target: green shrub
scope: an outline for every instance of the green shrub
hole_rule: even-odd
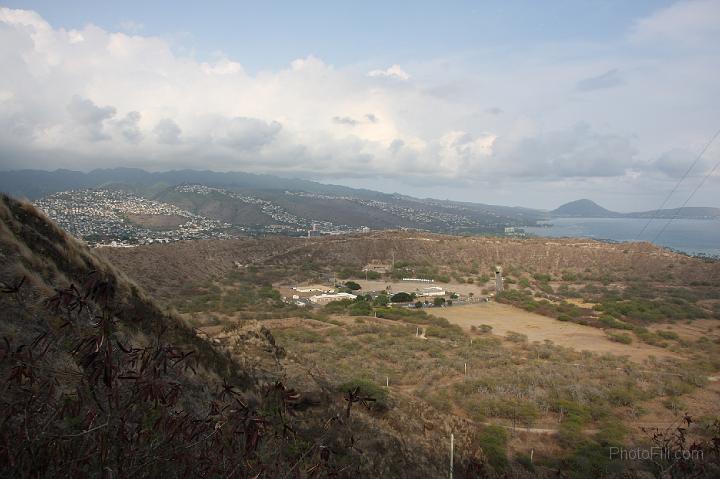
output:
[[[344,394],[357,388],[360,395],[361,396],[373,398],[375,401],[370,402],[370,408],[372,411],[381,412],[386,411],[389,407],[388,396],[388,392],[386,388],[366,379],[360,378],[355,378],[340,384],[337,388],[338,391]]]
[[[608,338],[612,341],[624,344],[631,344],[632,342],[632,337],[629,335],[625,333],[619,333],[609,332],[610,331],[606,332]]]
[[[603,327],[608,328],[631,330],[633,329],[633,326],[623,322],[619,321],[614,317],[610,315],[606,314],[600,317],[600,322]]]
[[[376,306],[387,306],[390,300],[389,296],[385,293],[381,293],[373,300],[373,304]]]
[[[520,333],[512,331],[508,331],[506,334],[505,339],[512,342],[523,343],[528,341],[528,339],[527,335]]]
[[[405,292],[400,292],[395,294],[390,298],[391,302],[398,303],[406,303],[411,301],[414,299],[413,295]]]
[[[366,301],[353,302],[348,309],[348,314],[352,316],[371,316],[373,313],[373,309],[371,305]]]
[[[562,279],[563,281],[572,282],[577,281],[577,275],[573,273],[566,272],[562,274]]]
[[[533,278],[539,282],[544,283],[546,283],[552,280],[552,277],[548,274],[535,273],[534,275],[533,273]]]
[[[664,339],[673,340],[678,340],[680,339],[677,333],[670,331],[660,330],[656,332],[658,336]]]
[[[486,425],[481,428],[478,435],[477,441],[488,459],[488,461],[495,471],[500,472],[504,471],[508,465],[507,454],[507,447],[508,435],[506,430],[499,426]]]
[[[346,313],[348,308],[353,304],[353,301],[349,299],[343,299],[341,300],[333,301],[326,304],[323,308],[323,312],[330,314],[342,314]]]

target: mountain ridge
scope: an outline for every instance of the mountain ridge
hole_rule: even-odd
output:
[[[644,218],[669,219],[720,219],[720,208],[708,207],[687,207],[622,213],[609,210],[588,199],[581,199],[566,203],[548,213],[554,217],[601,218],[636,218],[640,219]]]

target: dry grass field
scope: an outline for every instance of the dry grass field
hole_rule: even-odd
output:
[[[720,265],[664,251],[646,244],[609,244],[590,241],[504,240],[493,238],[463,238],[400,232],[324,238],[276,238],[184,243],[104,252],[161,301],[233,354],[243,353],[233,343],[249,323],[260,322],[285,352],[283,383],[307,385],[308,375],[337,391],[350,384],[360,384],[377,397],[382,405],[372,420],[413,444],[435,444],[454,429],[462,451],[471,444],[480,446],[498,472],[525,463],[531,449],[535,454],[535,465],[552,472],[568,466],[576,477],[594,477],[576,472],[607,465],[597,453],[610,444],[648,444],[648,427],[672,427],[686,411],[696,419],[693,435],[717,418],[720,404],[720,340]],[[367,291],[412,292],[428,284],[397,281],[406,276],[436,277],[435,285],[464,296],[493,292],[490,267],[499,263],[504,266],[507,290],[498,301],[425,308],[385,307],[372,299],[318,307],[300,307],[281,300],[295,294],[291,286],[353,280]],[[371,260],[385,260],[395,251],[395,270],[376,280],[365,281],[361,268]]]
[[[626,356],[635,361],[640,362],[652,356],[661,357],[680,357],[665,349],[641,343],[628,345],[610,341],[602,329],[557,320],[517,308],[510,305],[489,302],[483,303],[433,309],[433,314],[448,319],[451,323],[459,325],[466,331],[471,331],[471,326],[490,325],[494,334],[503,337],[509,332],[519,332],[527,336],[529,341],[551,341],[557,345],[580,351],[588,351],[600,354],[606,353],[621,356]]]

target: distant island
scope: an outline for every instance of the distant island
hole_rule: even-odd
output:
[[[584,218],[651,218],[668,219],[672,218],[691,219],[720,219],[720,208],[708,207],[689,207],[669,209],[653,210],[640,212],[620,213],[609,210],[588,199],[580,199],[562,205],[556,209],[551,211],[550,214],[555,217]]]

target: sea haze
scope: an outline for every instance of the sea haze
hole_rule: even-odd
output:
[[[556,237],[582,237],[620,241],[651,241],[658,245],[695,255],[701,254],[715,256],[720,256],[720,221],[715,220],[681,219],[672,220],[661,234],[655,239],[658,234],[668,222],[667,218],[652,220],[641,236],[639,235],[649,220],[636,218],[554,218],[544,222],[545,226],[535,227],[527,227],[525,231],[539,236]]]

